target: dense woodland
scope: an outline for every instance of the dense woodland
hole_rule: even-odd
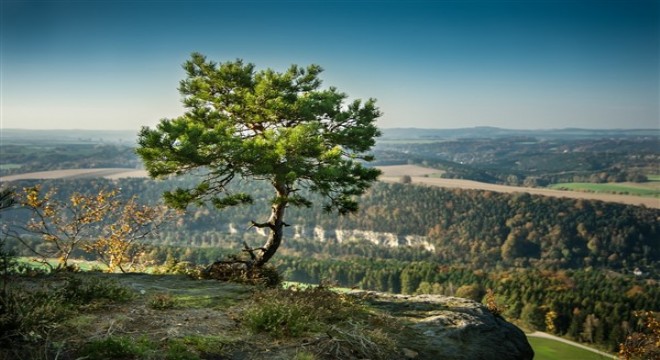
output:
[[[448,189],[400,184],[378,183],[360,199],[361,208],[357,214],[341,217],[324,213],[320,208],[304,209],[290,208],[287,212],[287,223],[309,229],[317,227],[325,229],[356,229],[400,235],[417,235],[425,237],[435,248],[433,256],[436,261],[469,265],[477,268],[518,267],[534,266],[545,269],[575,269],[593,266],[631,272],[635,267],[656,274],[660,271],[658,260],[660,256],[660,210],[605,202],[536,196],[525,193],[508,194],[474,190]],[[242,230],[248,227],[251,220],[259,220],[269,196],[266,189],[253,185],[249,190],[258,201],[249,206],[229,208],[220,212],[207,207],[191,207],[182,218],[164,226],[160,231],[163,243],[170,245],[182,245],[213,246],[231,243],[231,239],[240,244],[244,236],[243,231],[233,234],[226,232],[230,225]],[[138,195],[144,203],[158,203],[161,192],[181,184],[184,180],[163,182],[141,179],[126,179],[115,181],[100,179],[50,180],[47,185],[58,188],[63,198],[75,191],[100,189],[121,188],[124,196]],[[24,186],[35,184],[39,181],[25,181]],[[294,231],[290,228],[285,230],[290,238]],[[20,216],[18,210],[13,216]],[[421,248],[416,251],[427,252]]]
[[[357,214],[341,217],[324,213],[320,207],[287,209],[284,248],[273,260],[288,280],[307,282],[329,281],[344,286],[407,294],[432,293],[461,296],[481,301],[488,289],[492,289],[506,319],[613,350],[626,334],[638,326],[634,311],[660,309],[660,264],[660,210],[598,201],[551,198],[520,193],[508,194],[474,190],[446,189],[405,184],[378,183],[359,199],[360,210]],[[591,176],[596,173],[621,174],[657,174],[657,138],[533,140],[512,143],[510,137],[496,138],[489,140],[449,139],[443,142],[395,142],[380,144],[377,152],[381,163],[415,162],[482,175],[492,182],[508,182],[509,175],[515,175],[519,184],[532,177],[548,183],[569,176]],[[148,263],[183,262],[206,264],[239,252],[245,242],[258,245],[261,241],[254,229],[247,230],[251,221],[262,220],[270,194],[265,187],[240,182],[256,200],[254,204],[220,211],[204,206],[192,207],[161,225],[143,260]],[[120,143],[93,144],[81,140],[82,144],[2,145],[2,174],[81,167],[139,167],[131,147]],[[74,178],[43,181],[23,181],[9,184],[17,189],[42,183],[44,190],[56,188],[60,198],[67,198],[76,192],[93,193],[101,189],[120,189],[123,197],[138,196],[140,203],[160,204],[162,191],[192,184],[190,177],[170,180]],[[421,245],[390,247],[375,244],[362,236],[338,241],[331,236],[336,229],[367,231],[402,238],[410,234],[427,242],[434,250]],[[27,223],[30,215],[26,210],[14,209],[0,214],[3,225]],[[16,241],[5,245],[20,256],[30,252]],[[314,236],[314,229],[323,229],[327,236],[323,241]],[[25,239],[38,249],[41,239]],[[444,151],[455,154],[445,159],[438,155]],[[460,157],[471,152],[475,154],[472,160]],[[78,256],[91,258],[88,253],[78,252]],[[293,237],[301,228],[304,236]]]

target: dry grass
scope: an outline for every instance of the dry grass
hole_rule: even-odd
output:
[[[423,167],[415,165],[393,165],[389,166],[378,166],[377,168],[383,172],[382,177],[400,177],[406,175],[413,177],[435,175],[440,175],[446,171],[441,170]]]
[[[138,170],[130,168],[95,168],[93,169],[68,169],[48,171],[19,174],[7,176],[0,178],[0,181],[5,182],[32,179],[58,179],[67,178],[102,177],[112,179],[135,177],[147,177],[147,172],[143,170]]]
[[[131,295],[124,301],[94,301],[66,308],[62,314],[48,319],[47,327],[27,341],[0,342],[0,359],[86,358],[90,360],[115,358],[128,359],[254,359],[267,358],[278,359],[305,358],[313,359],[358,358],[383,359],[398,358],[396,327],[390,324],[385,327],[383,317],[365,309],[354,298],[323,287],[313,287],[302,289],[270,289],[212,280],[195,280],[179,275],[115,274],[87,272],[58,276],[16,277],[12,283],[29,292],[42,291],[46,296],[72,279],[80,279],[86,284],[116,284],[115,288]],[[259,315],[283,312],[287,314],[293,310],[300,312],[301,319],[286,316],[273,319]],[[266,322],[268,326],[250,326],[250,320],[256,313],[258,323]]]

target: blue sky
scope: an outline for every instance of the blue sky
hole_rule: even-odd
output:
[[[161,118],[178,116],[183,112],[177,87],[184,74],[180,65],[196,50],[219,62],[241,58],[261,68],[285,69],[291,64],[319,64],[326,70],[322,75],[325,86],[334,85],[354,98],[376,98],[384,116],[378,121],[381,127],[411,127],[450,128],[481,126],[532,129],[573,127],[596,128],[659,128],[660,34],[660,6],[658,0],[418,1],[218,1],[20,0],[1,0],[1,128],[82,129],[138,129],[143,125],[154,126]]]

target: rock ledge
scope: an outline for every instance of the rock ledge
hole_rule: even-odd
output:
[[[404,353],[407,358],[423,359],[482,360],[498,360],[502,359],[521,360],[532,360],[534,353],[523,331],[499,316],[494,315],[482,304],[467,299],[437,295],[424,295],[410,296],[361,291],[356,291],[351,294],[362,297],[372,306],[386,311],[405,324],[410,330],[410,340]]]

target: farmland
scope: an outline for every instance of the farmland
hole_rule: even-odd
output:
[[[68,169],[45,171],[35,172],[5,176],[0,178],[0,181],[4,182],[8,182],[20,180],[37,179],[74,179],[100,177],[112,179],[120,178],[141,177],[146,177],[147,175],[146,171],[127,168],[95,168],[91,169]]]
[[[645,183],[606,183],[602,184],[596,183],[564,183],[554,184],[549,187],[553,189],[601,193],[628,194],[639,196],[652,197],[660,198],[660,181],[650,181]]]
[[[438,177],[444,171],[436,169],[413,165],[378,166],[383,172],[380,180],[386,182],[400,182],[401,176],[407,175],[411,176],[412,183],[439,187],[481,190],[508,193],[515,193],[524,192],[537,195],[565,198],[598,200],[633,205],[641,205],[652,208],[660,208],[660,199],[658,199],[658,190],[650,189],[644,192],[640,191],[639,196],[615,194],[607,192],[591,192],[565,191],[559,186],[551,188],[535,188],[493,184],[461,179],[447,179]],[[128,168],[101,168],[97,169],[67,169],[10,175],[2,177],[0,181],[5,182],[30,179],[68,179],[101,177],[111,179],[139,177],[147,177],[146,171]],[[614,189],[617,185],[607,184],[587,184],[591,187],[602,185],[603,189],[606,185]],[[623,189],[632,189],[633,185],[623,186],[618,186]]]
[[[420,184],[450,188],[473,189],[508,193],[525,192],[536,195],[578,199],[587,199],[626,204],[631,205],[643,205],[652,208],[660,208],[660,199],[651,197],[647,197],[606,193],[586,192],[566,191],[555,189],[524,187],[493,184],[461,179],[449,179],[434,177],[430,175],[441,173],[439,170],[412,165],[403,165],[399,166],[386,166],[378,167],[384,172],[380,180],[388,182],[399,182],[402,175],[410,175],[413,184]]]

